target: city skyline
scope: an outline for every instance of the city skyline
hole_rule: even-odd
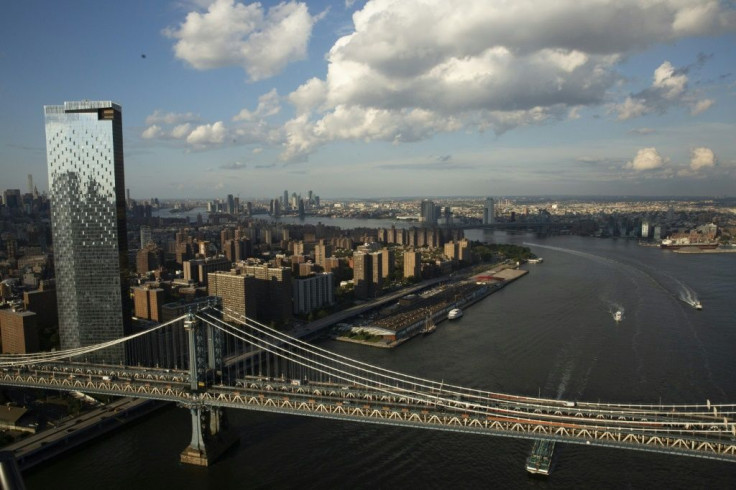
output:
[[[1,115],[0,162],[4,188],[25,189],[29,173],[40,191],[47,189],[42,107],[59,100],[113,99],[125,106],[126,178],[133,198],[204,198],[230,195],[277,198],[285,189],[313,189],[325,199],[343,197],[554,195],[643,196],[732,196],[736,177],[736,153],[729,139],[736,128],[734,120],[736,12],[729,4],[711,1],[597,2],[583,6],[567,1],[540,9],[533,1],[504,5],[468,2],[456,9],[442,3],[405,1],[252,3],[221,0],[149,4],[43,3],[48,16],[22,3],[8,6],[2,24],[4,40],[0,60],[7,77],[0,86],[5,108]],[[73,69],[67,69],[76,52],[86,54]]]

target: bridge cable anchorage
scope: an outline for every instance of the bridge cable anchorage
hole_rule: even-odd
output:
[[[498,407],[485,404],[486,400],[460,401],[456,399],[443,397],[417,390],[417,384],[412,382],[412,388],[400,387],[397,382],[405,381],[397,377],[387,377],[394,384],[339,370],[335,367],[298,354],[293,354],[285,348],[227,324],[222,320],[208,315],[208,319],[200,317],[205,322],[213,324],[230,335],[247,342],[250,338],[262,349],[319,373],[325,374],[361,387],[370,388],[392,396],[400,397],[430,406],[440,405],[450,409],[486,415],[492,412],[499,417],[534,423],[538,423],[538,419],[527,418],[531,412],[523,411],[517,406],[515,410],[504,410],[510,413],[498,413]],[[301,349],[307,353],[368,374],[376,378],[387,378],[383,374],[375,372],[336,358],[345,356],[336,356],[323,349],[319,349],[268,328],[258,328],[241,320],[240,323],[279,342]],[[663,415],[659,405],[649,406],[650,410],[638,410],[634,412],[620,409],[613,411],[611,415],[628,415],[628,420],[615,420],[616,427],[627,426],[634,426],[641,432],[663,432],[663,427],[672,425],[672,420],[649,420],[645,418],[635,419],[643,414],[652,417]],[[543,400],[509,395],[503,395],[506,399],[495,399],[486,401],[499,405],[522,405],[529,409],[534,408],[560,411],[560,401],[556,400],[553,406],[543,405]],[[561,421],[565,420],[580,422],[579,415],[548,415],[547,419]],[[575,412],[583,412],[588,415],[587,421],[592,419],[594,411],[590,408],[576,408]],[[594,425],[586,424],[587,429],[603,430],[610,429],[609,425]],[[249,338],[244,338],[228,330],[235,330]],[[534,400],[535,404],[526,403],[521,400]],[[705,433],[712,434],[712,429],[708,429]],[[329,354],[321,354],[318,350]],[[691,412],[687,416],[696,415]],[[642,425],[642,421],[649,422]],[[594,404],[599,407],[603,404]]]

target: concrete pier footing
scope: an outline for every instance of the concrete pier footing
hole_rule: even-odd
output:
[[[180,459],[182,463],[198,466],[208,466],[216,461],[227,450],[239,442],[239,437],[235,432],[227,430],[227,420],[223,409],[215,408],[191,407],[190,411],[192,418],[192,438],[190,444],[180,453]]]

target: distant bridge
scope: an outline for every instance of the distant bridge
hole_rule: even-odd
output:
[[[183,462],[205,465],[211,463],[229,436],[223,408],[245,409],[359,422],[508,437],[553,440],[570,443],[647,451],[736,462],[736,404],[646,404],[602,403],[556,400],[487,391],[452,385],[396,372],[345,357],[307,343],[224,309],[205,305],[199,310],[135,335],[88,347],[57,352],[0,356],[0,385],[144,398],[174,402],[190,410],[192,417],[192,441],[182,454]],[[78,362],[73,359],[151,334],[159,329],[183,329],[187,336],[189,369],[119,366]],[[240,366],[225,369],[224,351],[238,349]]]
[[[565,223],[545,221],[514,221],[512,222],[476,223],[452,225],[452,228],[465,229],[513,230],[533,230],[537,232],[547,233],[552,232],[559,232],[563,230],[568,230],[572,225],[569,223]]]

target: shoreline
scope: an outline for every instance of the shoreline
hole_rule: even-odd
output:
[[[500,268],[496,267],[484,272],[471,275],[467,281],[483,287],[475,290],[461,299],[445,305],[431,314],[431,319],[436,325],[446,320],[448,311],[457,307],[466,308],[502,289],[509,284],[528,274],[528,270],[504,266]],[[412,338],[423,335],[422,328],[426,322],[426,318],[423,318],[395,332],[407,332],[406,336],[393,340],[381,339],[374,342],[354,339],[346,336],[333,336],[334,340],[384,349],[394,349]]]
[[[684,254],[721,254],[736,253],[736,248],[724,249],[725,248],[705,249],[688,249],[682,248],[680,249],[672,250],[673,253]]]

